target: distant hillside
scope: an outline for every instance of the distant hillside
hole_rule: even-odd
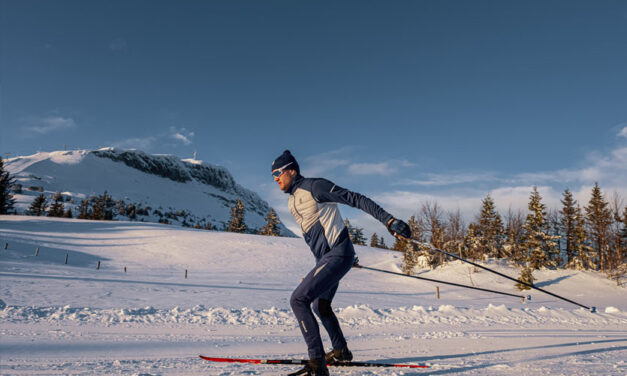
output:
[[[57,191],[63,193],[65,208],[71,208],[76,217],[81,200],[107,192],[121,206],[135,205],[137,215],[135,220],[150,222],[169,222],[173,224],[193,226],[211,224],[214,228],[222,229],[228,221],[231,208],[239,197],[244,203],[246,211],[245,220],[248,227],[253,231],[263,226],[265,217],[272,208],[254,192],[239,185],[226,168],[191,159],[182,159],[169,155],[153,155],[134,150],[119,150],[109,148],[92,151],[88,150],[45,152],[5,160],[5,167],[15,177],[21,192],[16,195],[16,207],[19,214],[25,213],[36,195],[43,193],[50,201]],[[115,209],[115,219],[132,220],[124,211]],[[281,234],[289,236],[295,236],[281,223]]]

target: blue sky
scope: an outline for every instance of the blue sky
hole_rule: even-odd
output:
[[[298,159],[306,176],[325,176],[340,185],[369,195],[403,219],[416,212],[422,202],[436,200],[447,210],[461,209],[470,219],[484,196],[491,192],[500,211],[525,206],[531,186],[538,185],[549,206],[557,206],[560,194],[568,186],[582,201],[596,180],[608,192],[627,194],[627,3],[623,1],[130,1],[0,1],[0,101],[1,151],[12,156],[66,148],[87,149],[111,146],[191,157],[195,150],[201,160],[226,166],[241,184],[256,191],[278,209],[284,221],[293,226],[283,197],[269,176],[270,161],[288,147]],[[354,210],[342,211],[369,233],[385,229]]]

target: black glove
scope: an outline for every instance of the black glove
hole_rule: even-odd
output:
[[[407,239],[411,238],[411,231],[407,223],[401,220],[395,218],[391,218],[387,224],[387,228],[390,233],[394,236],[400,236]]]

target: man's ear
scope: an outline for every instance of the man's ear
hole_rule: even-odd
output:
[[[296,176],[297,175],[296,170],[288,170],[287,172],[289,173],[292,178]]]

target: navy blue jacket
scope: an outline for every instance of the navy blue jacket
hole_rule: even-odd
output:
[[[305,240],[318,260],[324,255],[330,252],[337,255],[350,257],[354,256],[354,250],[352,246],[348,247],[338,246],[345,243],[349,237],[348,232],[337,207],[337,203],[345,204],[360,209],[374,217],[385,225],[393,217],[373,201],[367,197],[338,186],[328,180],[320,178],[305,178],[299,175],[294,178],[291,186],[286,193],[290,194],[288,205],[290,210],[296,221],[301,227]]]

